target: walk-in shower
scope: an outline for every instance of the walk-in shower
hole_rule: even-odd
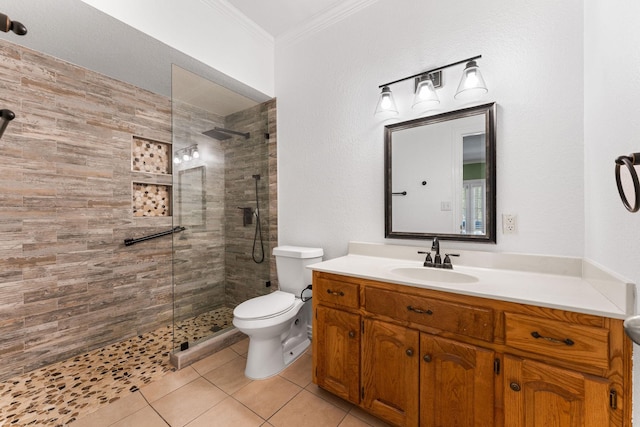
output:
[[[245,102],[240,110],[224,105],[217,112],[191,103],[187,96],[184,100],[175,92],[172,99],[173,154],[188,147],[197,146],[199,156],[173,164],[173,225],[187,228],[173,239],[174,352],[179,358],[186,353],[199,351],[197,358],[203,356],[201,349],[213,341],[227,342],[238,333],[232,326],[232,314],[235,306],[246,300],[269,292],[271,280],[271,251],[275,244],[275,205],[272,192],[275,175],[275,138],[265,138],[266,134],[275,132],[275,101],[256,103],[247,108]],[[252,224],[247,225],[244,211],[237,207],[251,207]],[[213,83],[203,80],[204,87]]]

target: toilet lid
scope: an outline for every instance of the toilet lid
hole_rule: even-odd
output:
[[[283,313],[289,310],[294,306],[295,296],[290,293],[278,291],[262,296],[253,298],[242,303],[233,310],[234,317],[241,319],[256,319],[273,317]]]

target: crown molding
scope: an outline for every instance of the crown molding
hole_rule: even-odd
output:
[[[245,29],[249,33],[253,35],[256,39],[260,40],[270,47],[274,47],[274,37],[259,26],[227,1],[225,0],[199,0],[204,4],[214,9],[222,15],[225,16],[234,21]]]
[[[379,0],[346,0],[341,2],[336,6],[332,7],[313,16],[294,28],[277,36],[276,39],[277,44],[282,45],[292,44],[308,37],[320,31],[377,2]]]

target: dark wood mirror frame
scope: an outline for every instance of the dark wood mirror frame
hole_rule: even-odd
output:
[[[394,124],[386,125],[384,130],[385,152],[385,237],[400,239],[431,239],[435,237],[444,240],[465,241],[481,243],[496,243],[496,103],[490,103],[476,106]],[[476,115],[484,115],[485,126],[486,172],[486,233],[479,235],[472,234],[438,233],[398,231],[393,231],[392,213],[392,140],[394,132],[416,127],[424,126],[463,118]]]

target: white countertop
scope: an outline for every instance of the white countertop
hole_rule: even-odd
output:
[[[559,309],[620,319],[624,319],[633,314],[635,303],[635,286],[578,258],[542,257],[523,255],[511,255],[491,254],[486,258],[486,253],[476,253],[463,250],[460,258],[452,258],[455,272],[473,276],[479,280],[472,283],[450,283],[413,279],[394,273],[392,269],[402,267],[429,268],[422,265],[423,255],[414,255],[421,248],[397,246],[397,250],[391,245],[375,245],[352,243],[348,255],[308,266],[312,270],[454,293]],[[494,260],[486,264],[500,264],[501,268],[485,268],[474,265],[464,265],[465,258],[475,265],[478,259]],[[553,266],[548,273],[544,267],[533,268],[536,264]],[[403,258],[407,253],[411,253],[410,259]]]

